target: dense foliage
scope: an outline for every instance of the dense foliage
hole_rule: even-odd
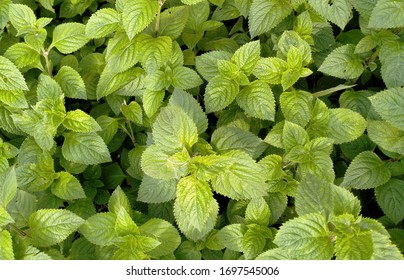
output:
[[[404,242],[404,0],[21,0],[1,0],[0,9],[0,259],[403,259]]]

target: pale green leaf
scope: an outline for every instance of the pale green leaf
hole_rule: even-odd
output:
[[[123,72],[127,70],[136,64],[139,60],[139,52],[136,46],[136,39],[129,40],[125,32],[121,31],[115,33],[113,38],[111,38],[108,42],[105,55],[105,58],[108,64],[110,70],[115,73],[119,73]]]
[[[344,176],[344,179],[342,183],[343,186],[350,187],[357,189],[368,189],[377,187],[388,182],[391,176],[389,169],[384,164],[382,160],[374,153],[370,151],[365,151],[356,156],[355,158],[350,164]]]
[[[220,229],[220,230],[216,235],[217,238],[220,244],[231,250],[241,252],[243,251],[243,237],[245,233],[247,230],[247,226],[243,224],[232,224],[224,227]]]
[[[176,192],[177,180],[173,179],[161,180],[145,175],[142,180],[142,183],[140,184],[137,199],[139,201],[147,203],[162,203],[173,200],[175,197]]]
[[[8,224],[15,223],[15,222],[8,212],[7,212],[5,208],[0,205],[0,228],[2,228],[8,225]],[[1,257],[0,259],[1,261]]]
[[[3,29],[9,21],[9,6],[12,2],[12,0],[4,0],[0,2],[0,29]]]
[[[132,208],[129,201],[127,196],[123,191],[119,185],[114,191],[110,197],[108,203],[108,208],[109,212],[117,214],[120,210],[120,208],[122,208],[129,214],[131,214],[132,210]]]
[[[131,39],[137,34],[144,30],[153,20],[155,18],[160,7],[158,1],[154,0],[139,0],[135,1],[125,1],[124,4],[122,14],[122,23],[123,27],[128,35],[129,39]]]
[[[272,225],[276,223],[281,217],[285,211],[287,207],[288,199],[287,195],[280,192],[273,192],[269,195],[265,197],[264,197],[270,209],[270,214],[269,225]]]
[[[177,188],[176,195],[176,199],[174,204],[174,208],[176,213],[188,213],[188,219],[187,223],[191,223],[191,226],[199,230],[203,229],[209,217],[209,208],[212,204],[217,203],[214,198],[209,184],[206,182],[198,180],[195,176],[190,175],[181,179],[178,183]]]
[[[246,75],[250,75],[255,67],[260,57],[260,42],[258,41],[254,41],[245,44],[237,50],[234,54],[231,59],[231,61],[235,63],[241,71],[243,71]]]
[[[201,2],[204,0],[181,0],[181,2],[188,5],[193,5]]]
[[[26,5],[20,4],[10,4],[9,9],[9,18],[12,24],[18,32],[18,35],[21,35],[32,32],[35,30],[36,17],[32,9]]]
[[[400,41],[390,41],[383,44],[380,50],[379,57],[381,64],[381,73],[383,80],[388,88],[395,87],[399,87],[404,86],[404,83],[402,77],[404,74],[404,43]],[[404,3],[400,5],[402,5],[404,9]],[[390,14],[388,18],[391,18]]]
[[[80,99],[87,99],[86,88],[83,80],[79,73],[74,69],[69,66],[62,66],[59,70],[57,74],[54,78],[60,86],[64,93],[66,97]]]
[[[54,2],[54,0],[38,0],[39,3],[46,9],[54,13],[55,12],[53,8]]]
[[[235,150],[224,155],[229,156],[232,164],[227,168],[221,171],[217,176],[212,179],[212,186],[215,191],[223,195],[236,200],[254,198],[266,195],[266,186],[263,171],[257,163],[248,154]]]
[[[280,105],[284,116],[286,120],[296,124],[302,127],[306,126],[310,120],[311,116],[311,111],[312,107],[313,99],[310,93],[303,91],[292,91],[290,92],[285,92],[281,94],[280,99]]]
[[[175,151],[181,151],[183,147],[190,148],[198,141],[198,133],[196,125],[192,120],[181,108],[174,106],[169,106],[164,108],[163,108],[153,124],[153,139],[156,145],[163,150],[168,152]]]
[[[127,235],[137,235],[140,233],[138,227],[132,219],[130,215],[125,209],[124,207],[118,207],[116,213],[114,213],[118,216],[116,217],[115,230],[118,235],[123,237]],[[115,205],[118,206],[120,205]]]
[[[378,114],[388,123],[393,126],[399,129],[404,131],[404,88],[393,88],[386,90],[382,91],[375,95],[369,98],[372,103],[372,105]]]
[[[180,108],[190,117],[191,117],[197,128],[199,134],[205,132],[208,126],[208,120],[200,105],[196,99],[192,97],[192,95],[182,90],[175,89],[173,93],[170,98],[169,103]]]
[[[333,214],[336,216],[341,215],[347,213],[351,214],[355,217],[359,216],[361,209],[361,204],[359,200],[353,193],[342,187],[336,187],[332,188],[333,195],[332,193],[333,200],[332,205],[333,203]]]
[[[0,90],[0,101],[4,103],[13,108],[26,108],[28,107],[28,103],[26,99],[26,97],[23,91],[19,90],[14,91],[10,91]]]
[[[329,154],[322,152],[315,152],[310,154],[307,161],[305,161],[299,164],[300,173],[304,176],[309,175],[313,175],[317,177],[322,178],[329,182],[333,182],[335,179],[334,164]]]
[[[0,260],[14,260],[15,258],[13,250],[13,244],[11,234],[6,230],[2,230],[0,233]]]
[[[314,0],[308,0],[309,3],[314,9],[317,12],[322,16],[330,21],[335,24],[343,30],[352,17],[352,6],[351,2],[355,2],[348,0],[334,0],[329,4],[330,1]]]
[[[67,112],[67,114],[63,122],[63,126],[66,128],[75,132],[94,132],[99,131],[102,129],[101,128],[97,122],[89,115],[83,111],[79,109],[75,109],[77,110]]]
[[[371,13],[369,21],[369,28],[395,28],[404,26],[404,20],[403,16],[404,10],[404,2],[400,1],[392,0],[379,0],[374,8]]]
[[[267,226],[269,222],[270,218],[270,209],[264,198],[260,197],[258,198],[253,198],[248,204],[246,210],[245,217],[247,224],[258,224],[263,226]]]
[[[21,73],[13,63],[8,59],[2,56],[0,56],[0,90],[7,90],[11,91],[16,90],[28,90],[28,87],[22,74]]]
[[[221,110],[225,108],[233,102],[239,92],[239,86],[236,81],[227,79],[219,75],[211,79],[208,84],[206,88],[204,97],[206,112],[209,113]]]
[[[11,61],[19,68],[23,68],[29,66],[33,66],[39,68],[40,62],[40,56],[39,52],[38,52],[27,44],[25,43],[17,43],[10,46],[4,54],[4,57],[8,58]]]
[[[371,233],[367,232],[361,232],[356,235],[350,236],[345,235],[337,237],[335,245],[335,251],[337,260],[369,260],[373,254],[373,241]]]
[[[253,38],[266,32],[270,31],[274,28],[285,18],[293,11],[293,9],[289,1],[271,0],[255,0],[252,4],[250,9],[249,16],[249,22],[248,22],[251,35],[252,39]]]
[[[258,255],[255,259],[256,260],[296,260],[296,258],[293,258],[287,251],[282,248],[276,248],[265,251],[265,252]]]
[[[170,8],[163,11],[160,16],[160,23],[158,31],[158,36],[168,36],[174,40],[178,38],[182,33],[187,23],[189,16],[189,8],[185,6],[175,6]],[[153,28],[155,27],[154,21],[150,26]]]
[[[370,231],[371,235],[372,235],[373,245],[373,254],[371,259],[374,260],[404,260],[403,254],[399,250],[396,245],[392,244],[392,243],[387,234],[382,234],[379,232],[374,231]]]
[[[44,74],[40,74],[38,80],[37,92],[38,100],[42,100],[48,98],[56,98],[64,95],[61,88],[57,82],[49,76]]]
[[[69,132],[64,135],[65,140],[62,146],[62,152],[64,157],[68,160],[76,163],[89,164],[98,164],[111,161],[111,158],[107,147],[103,140],[100,136],[95,133],[87,133]]]
[[[156,38],[146,34],[141,33],[137,38],[137,42],[136,47],[141,55],[140,55],[139,59],[142,65],[148,73],[157,70],[170,60],[171,56],[172,48],[172,39],[167,36],[160,36]],[[141,1],[147,1],[143,0]]]
[[[355,49],[355,45],[349,44],[337,48],[330,53],[325,59],[318,70],[328,75],[339,78],[344,79],[356,79],[363,73],[364,69],[363,62],[364,62],[363,58],[359,55],[354,53]]]
[[[116,10],[109,8],[105,8],[99,10],[93,14],[91,16],[86,25],[85,33],[88,38],[99,38],[104,37],[109,34],[117,30],[119,26],[120,20],[121,20],[120,15]]]
[[[306,131],[300,126],[291,122],[287,121],[286,120],[284,126],[283,130],[282,137],[283,146],[286,151],[290,151],[293,148],[300,145],[300,146],[304,146],[305,144],[309,142],[309,137]]]
[[[212,51],[203,54],[195,58],[196,69],[201,76],[206,80],[209,81],[213,78],[219,74],[218,67],[217,62],[218,64],[218,60],[230,60],[232,56],[233,55],[229,52],[223,51]]]
[[[84,222],[84,220],[75,214],[67,210],[63,209],[42,209],[35,212],[30,216],[29,221],[29,234],[32,239],[33,245],[41,247],[46,247],[51,246],[64,240],[72,233],[78,229]]]
[[[339,99],[340,107],[350,109],[358,113],[360,113],[365,119],[368,115],[371,107],[371,102],[369,98],[375,93],[372,91],[365,90],[355,91],[351,90],[347,90],[341,95]]]
[[[380,186],[375,189],[376,199],[379,205],[385,214],[397,225],[404,217],[404,181],[397,179],[391,179],[384,185]]]
[[[274,241],[275,244],[284,249],[293,257],[302,260],[304,259],[309,260],[330,260],[333,255],[334,247],[331,241],[330,236],[331,234],[327,226],[327,222],[321,214],[317,213],[312,213],[307,215],[296,218],[283,223],[276,235]]]
[[[57,172],[57,179],[52,183],[51,188],[52,193],[58,197],[65,200],[73,200],[77,199],[86,198],[85,192],[78,179],[71,174],[65,171]]]
[[[367,131],[370,139],[379,146],[384,149],[388,151],[399,153],[404,155],[404,131],[400,130],[384,121],[369,121],[368,124]]]
[[[0,175],[0,206],[4,207],[4,209],[13,198],[16,194],[17,190],[17,181],[16,177],[15,168],[14,167],[10,167],[6,172]]]
[[[236,99],[238,105],[250,116],[261,119],[265,120],[269,120],[273,121],[275,117],[275,99],[271,89],[269,85],[263,81],[257,80],[244,87],[240,91]]]
[[[139,70],[135,68],[131,68],[125,71],[120,73],[116,73],[107,65],[102,72],[100,78],[96,87],[96,93],[97,99],[101,99],[101,98],[111,94],[129,83],[138,77],[138,72]]]
[[[57,25],[54,29],[53,33],[52,46],[56,47],[60,52],[64,54],[68,54],[76,51],[85,45],[89,41],[85,35],[85,25],[80,23],[72,22],[64,23]]]
[[[181,89],[184,90],[196,87],[202,84],[202,80],[197,73],[197,72],[187,67],[181,66],[182,67],[177,67],[173,69],[172,78],[172,86],[177,89]]]
[[[102,138],[105,143],[105,144],[109,144],[114,137],[118,131],[119,126],[117,118],[113,118],[105,115],[100,115],[96,120],[100,127],[101,127],[101,131],[98,131],[97,134]]]
[[[348,109],[342,108],[338,108],[334,109],[329,109],[329,117],[328,130],[327,137],[333,139],[335,144],[339,144],[352,141],[356,139],[361,136],[366,128],[367,122],[360,114]]]
[[[287,69],[287,62],[279,58],[273,57],[264,57],[266,58],[261,58],[259,59],[255,68],[253,71],[254,75],[261,80],[262,80],[271,84],[281,84],[283,72]]]
[[[115,228],[116,218],[117,220],[116,214],[107,212],[105,213],[98,213],[92,216],[86,220],[84,224],[81,225],[79,231],[86,239],[92,243],[97,245],[104,246],[112,245],[117,238],[118,237]]]
[[[243,242],[243,251],[244,255],[247,260],[254,259],[257,255],[261,253],[265,247],[266,243],[266,239],[262,232],[262,228],[257,225],[251,225],[254,227],[248,228],[243,237],[242,244]]]
[[[135,101],[132,101],[128,104],[122,104],[121,107],[122,114],[129,120],[133,122],[138,125],[142,125],[143,123],[143,115],[141,106]]]
[[[242,151],[246,153],[253,158],[258,158],[266,147],[265,143],[257,136],[250,132],[236,127],[220,127],[213,132],[211,136],[211,144],[214,149],[220,153],[225,153],[234,150],[238,150]]]
[[[312,62],[312,58],[311,47],[306,41],[301,38],[297,32],[291,30],[283,32],[279,40],[278,45],[279,51],[278,53],[282,54],[284,58],[287,58],[288,62],[288,68],[299,68]]]

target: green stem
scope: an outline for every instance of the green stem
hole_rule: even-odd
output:
[[[156,36],[159,30],[160,21],[161,13],[162,6],[164,5],[165,0],[159,0],[158,2],[160,7],[159,8],[156,19],[155,30]]]
[[[46,70],[50,77],[54,76],[52,74],[52,66],[48,56],[49,56],[49,53],[50,49],[47,50],[44,48],[41,49],[42,53],[43,58],[44,56],[46,66]]]
[[[13,224],[9,224],[8,226],[22,236],[28,236],[28,234],[23,231]]]

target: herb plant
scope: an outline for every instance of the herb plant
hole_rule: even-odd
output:
[[[0,8],[0,259],[403,259],[404,242],[404,0],[124,0],[1,0]]]

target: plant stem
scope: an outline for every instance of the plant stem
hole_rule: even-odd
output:
[[[45,50],[45,48],[43,48],[41,49],[42,53],[43,58],[44,56],[46,66],[46,70],[50,77],[54,76],[52,74],[52,66],[49,60],[49,51],[51,50]]]
[[[160,20],[162,6],[164,5],[165,0],[159,0],[158,2],[160,7],[159,8],[156,19],[155,30],[156,36],[159,30]]]

